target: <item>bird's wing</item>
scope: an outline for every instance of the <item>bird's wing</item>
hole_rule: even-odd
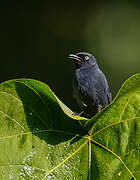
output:
[[[112,98],[110,90],[105,76],[101,70],[99,69],[97,69],[96,73],[94,72],[92,80],[92,83],[91,83],[93,87],[91,88],[95,88],[96,94],[98,100],[98,104],[102,105],[104,107],[109,104],[112,100]]]
[[[103,107],[104,107],[109,104],[112,100],[111,94],[109,89],[107,81],[103,72],[98,68],[94,69],[88,69],[81,72],[82,71],[77,71],[75,82],[76,88],[77,93],[75,93],[75,98],[76,98],[78,103],[82,105],[84,104],[88,106],[89,105],[96,106],[100,105]]]
[[[109,86],[107,90],[108,103],[109,105],[112,101],[112,95],[110,91]]]

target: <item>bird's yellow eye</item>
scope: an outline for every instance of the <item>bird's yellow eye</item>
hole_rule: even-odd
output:
[[[89,60],[89,56],[85,56],[85,60]]]

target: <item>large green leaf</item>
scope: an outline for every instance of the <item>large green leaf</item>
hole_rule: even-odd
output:
[[[0,87],[0,179],[5,180],[12,179],[16,180],[20,179],[53,180],[63,180],[67,179],[74,180],[109,180],[120,179],[124,180],[133,179],[140,179],[140,74],[137,74],[126,81],[120,90],[113,102],[90,120],[79,116],[74,116],[72,111],[63,104],[54,94],[46,84],[35,80],[25,79],[13,80],[2,83]]]

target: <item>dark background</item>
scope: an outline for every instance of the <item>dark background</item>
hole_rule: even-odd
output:
[[[134,74],[139,72],[140,62],[140,4],[138,0],[128,1],[130,0],[118,1],[93,1],[82,1],[76,0],[66,1],[50,1],[46,0],[34,1],[13,1],[9,0],[0,3],[0,60],[1,64],[0,69],[0,82],[16,78],[30,78],[39,80],[47,83],[59,98],[68,106],[74,110],[76,107],[75,102],[72,97],[72,89],[71,82],[74,66],[73,61],[67,58],[70,53],[74,53],[82,51],[86,51],[91,53],[96,57],[100,67],[107,77],[113,96],[114,97],[122,84],[127,78]]]

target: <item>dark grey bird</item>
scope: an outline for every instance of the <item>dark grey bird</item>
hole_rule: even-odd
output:
[[[82,112],[80,115],[83,113],[84,115],[85,116],[90,118],[98,112],[103,108],[109,104],[112,100],[111,92],[110,91],[106,78],[104,74],[100,69],[98,65],[94,56],[88,53],[84,52],[80,52],[80,53],[75,54],[71,54],[70,53],[69,58],[73,59],[75,63],[75,70],[73,84],[73,95],[77,102],[81,108]]]

